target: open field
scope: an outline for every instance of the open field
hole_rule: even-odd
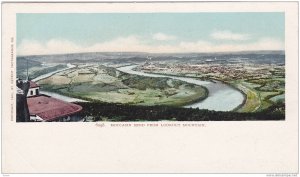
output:
[[[246,100],[245,103],[236,111],[241,112],[254,112],[258,110],[261,104],[261,100],[259,94],[250,88],[240,83],[234,83],[235,88],[236,87],[244,93],[245,93],[246,96]]]
[[[238,80],[240,81],[235,81],[231,84],[240,90],[245,94],[247,98],[244,104],[236,111],[241,112],[254,112],[263,110],[271,106],[276,102],[272,100],[272,98],[282,94],[283,93],[282,89],[270,89],[273,91],[268,91],[260,90],[261,86],[261,85],[254,83]]]

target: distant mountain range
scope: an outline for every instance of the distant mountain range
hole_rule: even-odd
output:
[[[150,59],[153,60],[168,60],[172,59],[183,60],[187,59],[210,58],[214,58],[219,57],[226,59],[226,57],[236,57],[240,56],[243,57],[258,58],[257,56],[267,55],[272,56],[283,56],[284,59],[285,51],[244,51],[242,52],[229,52],[207,53],[157,53],[135,52],[103,52],[81,53],[64,54],[46,55],[24,56],[17,57],[17,60],[27,59],[40,62],[44,62],[73,63],[71,62],[84,63],[102,61],[111,61],[113,60],[126,62],[142,62]]]

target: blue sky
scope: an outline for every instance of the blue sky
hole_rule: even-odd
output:
[[[22,55],[37,54],[69,53],[103,51],[133,51],[156,52],[205,52],[251,50],[284,50],[284,22],[284,13],[258,13],[253,13],[123,13],[71,14],[17,14],[17,42],[18,54]],[[59,48],[64,46],[65,49]]]

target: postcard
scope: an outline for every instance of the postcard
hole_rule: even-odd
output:
[[[2,3],[2,148],[2,173],[12,173],[298,173],[298,2],[151,2],[129,3],[103,2],[101,3]]]

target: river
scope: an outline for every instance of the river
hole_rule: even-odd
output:
[[[131,74],[139,75],[149,77],[165,77],[184,81],[190,83],[198,85],[201,85],[207,88],[209,92],[209,94],[207,98],[201,101],[188,105],[187,105],[183,107],[190,108],[195,108],[212,110],[219,111],[230,111],[234,109],[239,106],[243,102],[244,98],[243,94],[239,91],[235,89],[230,86],[219,81],[209,82],[211,81],[204,81],[198,80],[194,78],[184,77],[169,76],[160,74],[146,73],[138,71],[134,71],[133,68],[137,67],[137,65],[129,65],[131,66],[126,66],[117,68],[118,70],[126,73]]]
[[[41,94],[47,95],[52,97],[58,99],[68,102],[88,102],[88,101],[76,98],[69,97],[67,96],[52,92],[46,91],[40,91]]]

